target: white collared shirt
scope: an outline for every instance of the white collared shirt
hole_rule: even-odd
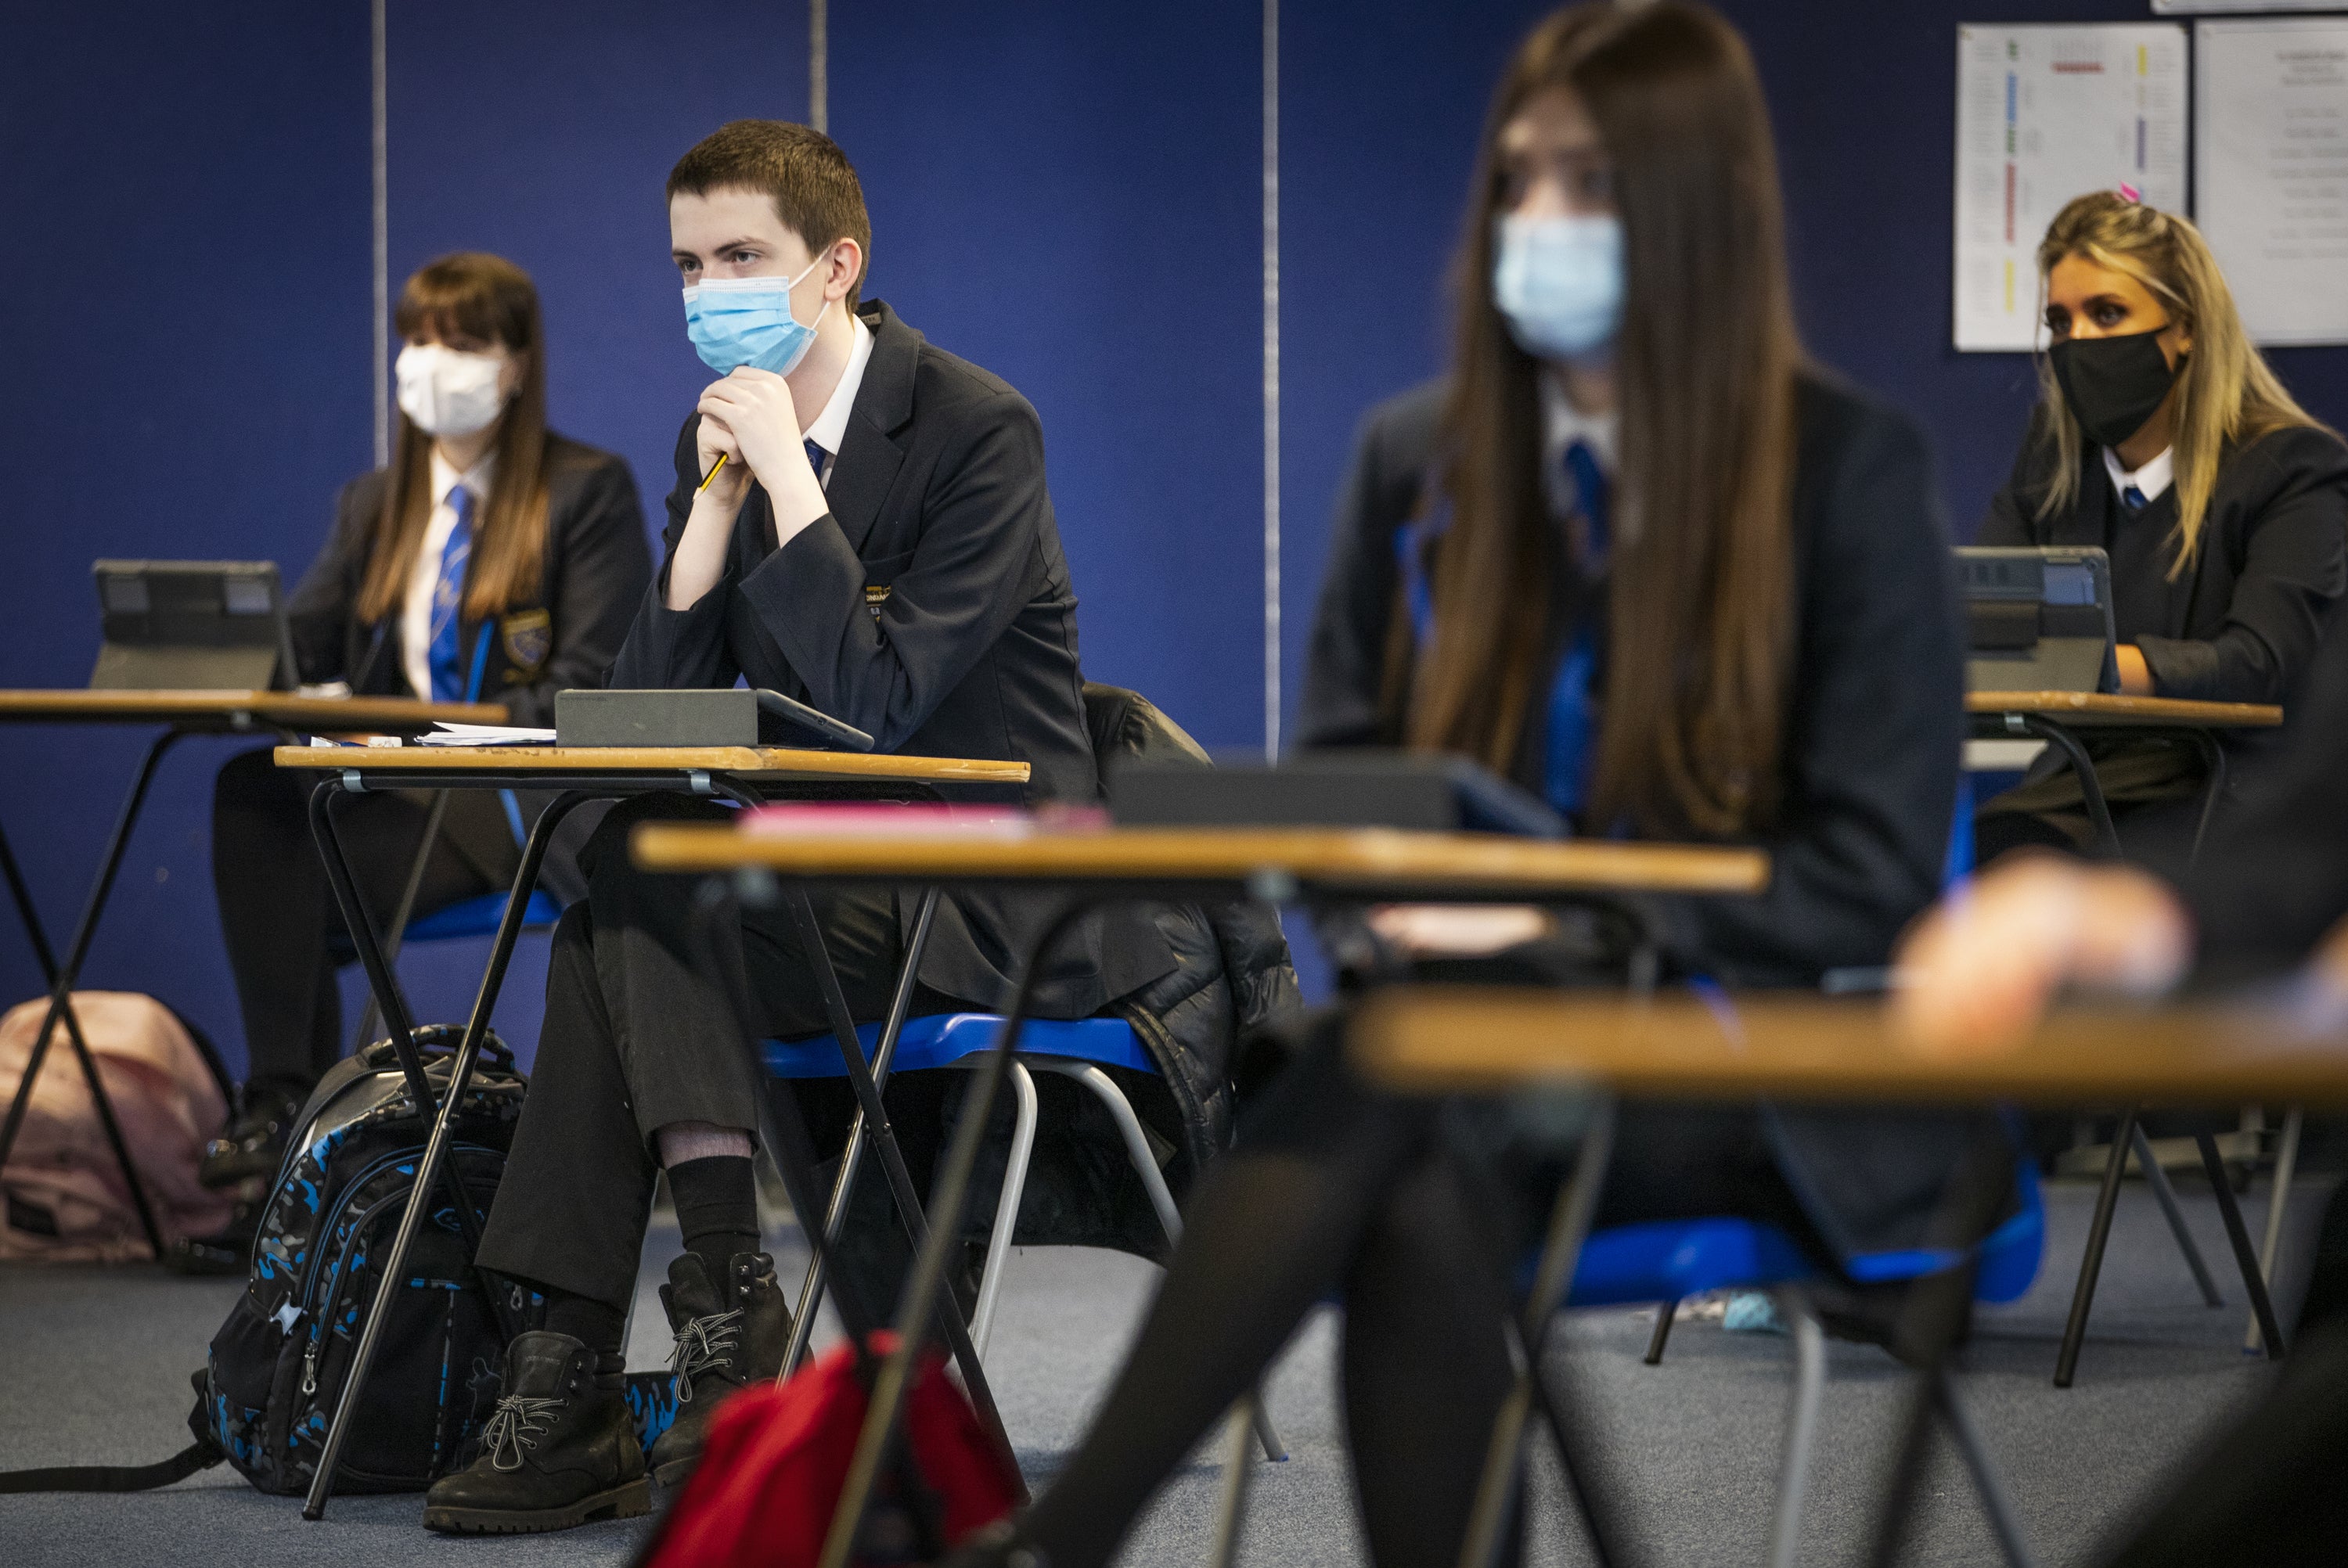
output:
[[[850,314],[853,336],[850,357],[823,410],[803,433],[803,439],[814,443],[829,455],[818,477],[819,483],[827,485],[846,432],[848,422],[874,343],[873,334],[860,318]]]
[[[2173,482],[2173,447],[2165,448],[2134,473],[2124,471],[2113,448],[2103,448],[2104,462],[2116,493],[2123,497],[2131,485],[2140,491],[2147,504],[2156,500],[2170,487]]]
[[[402,607],[400,624],[403,671],[416,696],[428,699],[432,693],[429,661],[434,596],[447,543],[456,525],[456,513],[448,497],[460,483],[471,495],[474,538],[478,545],[495,460],[495,450],[487,453],[461,476],[442,456],[436,445],[430,458],[430,481],[436,504],[428,518],[424,538],[412,569]]]

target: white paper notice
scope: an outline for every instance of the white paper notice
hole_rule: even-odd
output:
[[[2041,338],[2034,250],[2054,215],[2072,198],[2090,190],[2130,185],[2150,204],[2181,212],[2186,197],[2187,55],[2184,27],[2171,24],[1960,26],[1959,34],[1953,330],[1956,348],[1966,351],[2030,350]]]
[[[2348,342],[2348,19],[2207,21],[2197,27],[2196,169],[2198,221],[2216,253],[2250,333],[2264,343],[2298,344]]]

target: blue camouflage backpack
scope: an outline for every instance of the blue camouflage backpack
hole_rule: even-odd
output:
[[[411,1194],[431,1119],[418,1111],[387,1040],[336,1064],[304,1105],[261,1218],[246,1287],[211,1342],[189,1421],[196,1441],[170,1459],[146,1466],[74,1466],[0,1473],[0,1491],[132,1491],[163,1486],[225,1460],[268,1494],[306,1494],[356,1346],[362,1305],[379,1300],[385,1284],[374,1260],[388,1245]],[[498,1403],[502,1357],[510,1334],[540,1324],[542,1299],[508,1282],[495,1302],[488,1280],[470,1267],[457,1215],[443,1186],[382,1309],[387,1313],[364,1395],[337,1461],[334,1490],[340,1494],[421,1491],[473,1459],[479,1433]],[[451,1128],[451,1156],[477,1208],[486,1214],[497,1192],[527,1087],[509,1049],[490,1031]],[[648,1448],[676,1415],[673,1378],[664,1373],[631,1376],[626,1391],[640,1439]],[[417,1030],[429,1083],[444,1094],[461,1029],[431,1025]]]

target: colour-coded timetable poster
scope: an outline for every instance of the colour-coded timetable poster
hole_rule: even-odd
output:
[[[2153,205],[2182,212],[2187,194],[2188,56],[2185,28],[2173,23],[1959,26],[1953,327],[1959,351],[2026,351],[2036,345],[2041,331],[2034,251],[2049,222],[2067,200],[2088,190],[2130,185]]]
[[[2260,343],[2283,344],[2348,343],[2348,18],[2202,22],[2196,30],[2197,217],[2231,286],[2248,328]]]

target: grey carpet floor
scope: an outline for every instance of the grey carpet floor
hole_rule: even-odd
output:
[[[2184,1193],[2203,1248],[2229,1291],[2226,1310],[2204,1309],[2147,1193],[2126,1192],[2076,1387],[2056,1391],[2048,1378],[2085,1231],[2091,1189],[2050,1188],[2051,1245],[2038,1286],[2023,1302],[1982,1314],[1963,1384],[2043,1563],[2082,1563],[2215,1422],[2254,1394],[2264,1373],[2242,1354],[2243,1297],[2207,1192]],[[1790,1358],[1784,1339],[1683,1324],[1661,1368],[1641,1366],[1648,1315],[1615,1308],[1571,1317],[1549,1369],[1603,1450],[1590,1481],[1620,1509],[1639,1563],[1723,1563],[1757,1561],[1769,1516]],[[189,1374],[239,1284],[172,1279],[150,1269],[0,1268],[0,1467],[160,1460],[184,1443]],[[607,1523],[553,1537],[450,1542],[422,1532],[414,1497],[339,1499],[325,1523],[304,1523],[296,1501],[259,1496],[224,1467],[148,1495],[0,1497],[0,1564],[205,1564],[233,1568],[451,1562],[502,1564],[623,1563],[642,1527]],[[1030,1481],[1046,1482],[1078,1440],[1154,1287],[1155,1269],[1117,1254],[1031,1248],[1011,1260],[988,1365]],[[1243,1561],[1287,1568],[1363,1563],[1333,1375],[1338,1324],[1325,1313],[1303,1328],[1271,1381],[1271,1407],[1293,1455],[1284,1465],[1256,1464]],[[1902,1378],[1879,1351],[1836,1344],[1804,1555],[1820,1563],[1856,1557],[1900,1406]],[[1169,1481],[1121,1559],[1133,1567],[1197,1563],[1205,1555],[1221,1471],[1213,1441]],[[1961,1469],[1940,1453],[1906,1561],[1941,1565],[1995,1562],[1995,1550]],[[1547,1454],[1534,1471],[1530,1560],[1544,1565],[1589,1561]],[[631,1341],[631,1365],[656,1366],[667,1350],[654,1286],[675,1245],[673,1231],[652,1238]],[[2324,1188],[2311,1182],[2295,1193],[2281,1289],[2287,1306]],[[788,1278],[804,1255],[781,1233],[774,1240]],[[2246,1204],[2254,1234],[2265,1209],[2262,1194]]]

